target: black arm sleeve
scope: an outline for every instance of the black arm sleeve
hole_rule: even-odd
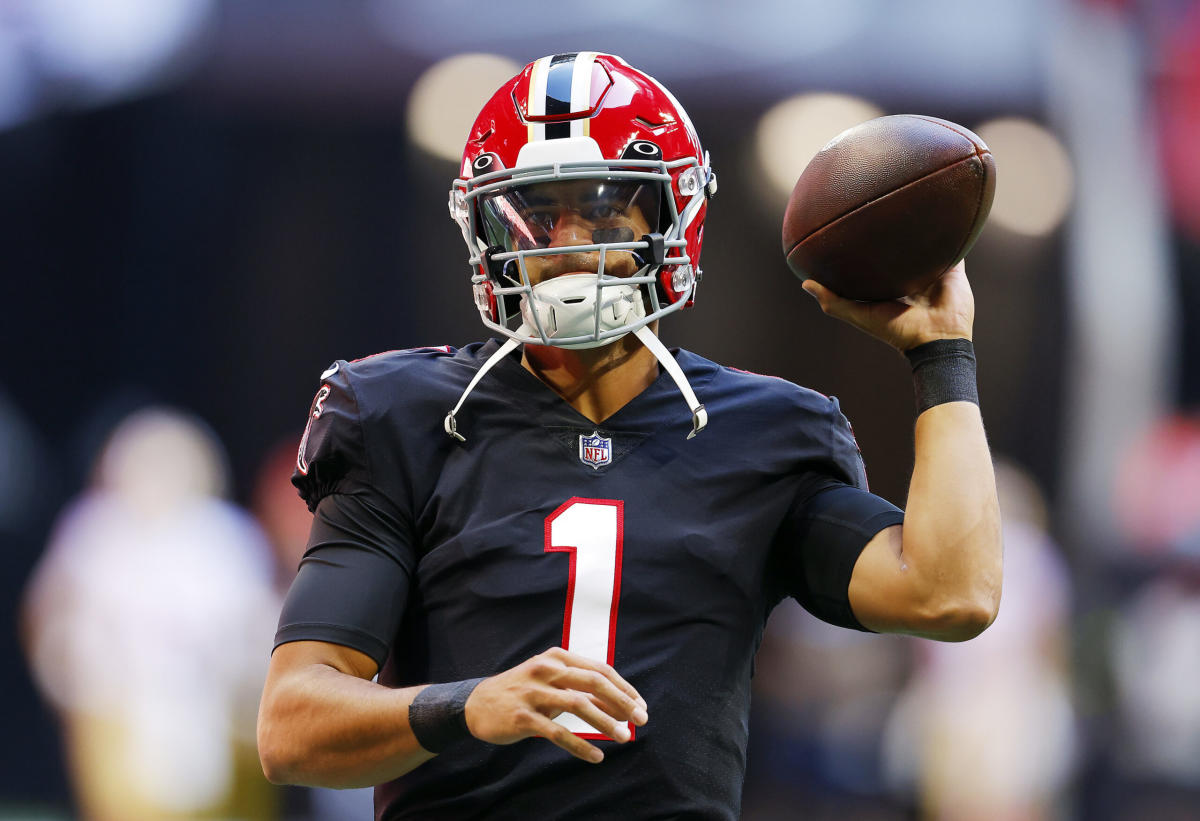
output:
[[[297,640],[318,640],[351,647],[367,654],[382,668],[406,605],[415,559],[402,525],[386,507],[373,502],[365,494],[347,495],[335,494],[324,497],[317,506],[306,552],[284,604],[274,646]]]
[[[824,440],[827,444],[827,456],[821,464],[808,466],[793,503],[777,536],[776,553],[780,558],[787,592],[815,616],[834,625],[866,631],[854,615],[849,603],[848,588],[854,566],[863,549],[880,530],[903,521],[903,511],[884,499],[868,492],[865,468],[851,427],[835,398],[830,398]]]
[[[779,534],[784,572],[789,584],[788,593],[815,616],[834,625],[866,631],[854,615],[849,604],[848,589],[855,563],[868,542],[882,529],[903,522],[904,512],[889,502],[862,489],[830,479],[822,479],[809,483],[807,494],[800,498],[789,513]]]

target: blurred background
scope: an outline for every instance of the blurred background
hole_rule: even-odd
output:
[[[464,344],[484,336],[471,301],[465,248],[444,204],[469,123],[484,99],[523,64],[544,54],[593,48],[616,53],[666,83],[689,110],[721,180],[709,211],[698,307],[663,324],[663,338],[726,364],[785,377],[839,398],[857,433],[875,492],[904,506],[914,406],[905,362],[888,348],[823,316],[784,265],[779,224],[789,189],[814,151],[844,128],[883,113],[926,113],[976,130],[996,154],[999,184],[991,218],[967,263],[976,298],[981,401],[998,468],[1005,524],[1006,578],[1000,620],[976,642],[953,646],[834,630],[788,602],[773,613],[758,665],[744,818],[1157,819],[1200,818],[1200,324],[1200,4],[1183,0],[1017,0],[989,4],[871,0],[618,0],[586,6],[464,0],[8,0],[0,3],[0,242],[8,367],[0,386],[0,526],[5,556],[0,634],[0,818],[366,818],[369,795],[273,788],[262,780],[253,747],[254,716],[279,604],[302,549],[309,517],[287,480],[318,375],[332,360],[421,345]]]

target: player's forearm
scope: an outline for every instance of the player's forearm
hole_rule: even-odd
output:
[[[921,413],[916,422],[914,469],[909,491],[902,537],[901,557],[918,589],[928,629],[922,633],[943,640],[965,640],[978,634],[994,620],[999,606],[1002,574],[1002,548],[1000,520],[993,468],[978,405],[960,401],[938,405]]]
[[[408,722],[408,706],[421,688],[392,689],[343,673],[327,665],[313,664],[268,684],[260,711],[258,734],[259,752],[265,773],[271,782],[340,788],[370,786],[394,779],[433,757],[417,743]]]

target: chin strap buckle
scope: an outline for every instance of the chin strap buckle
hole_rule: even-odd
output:
[[[466,438],[457,431],[455,416],[479,381],[483,378],[490,369],[511,352],[520,344],[516,339],[510,338],[497,349],[484,363],[474,375],[461,395],[456,405],[446,415],[443,425],[445,433],[460,442],[465,442]],[[520,334],[528,334],[530,330],[528,325],[522,324],[515,333]]]
[[[444,422],[444,429],[447,434],[461,442],[466,442],[465,437],[458,433],[456,425],[455,414],[454,410],[447,413]]]
[[[692,439],[707,426],[708,419],[706,410],[703,404],[699,404],[693,411],[693,430],[688,434],[687,439]]]

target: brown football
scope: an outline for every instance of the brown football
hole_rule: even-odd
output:
[[[783,248],[789,267],[800,279],[813,278],[842,296],[859,300],[894,299],[922,291],[965,256],[985,223],[995,191],[995,162],[988,148],[976,134],[955,123],[923,115],[891,115],[867,121],[838,135],[811,160],[794,187],[783,220]]]

